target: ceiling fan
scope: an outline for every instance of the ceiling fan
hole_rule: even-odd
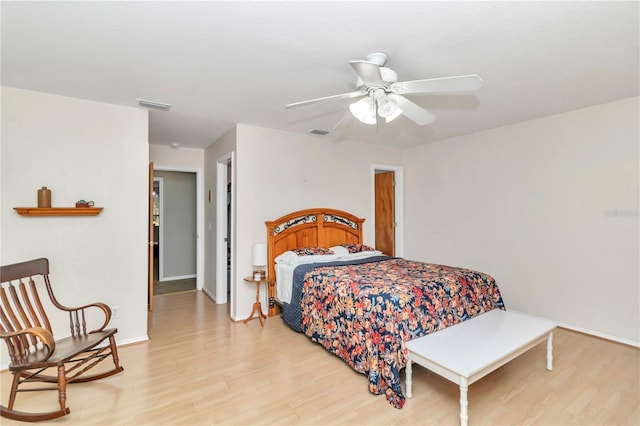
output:
[[[436,117],[431,113],[402,95],[408,94],[454,92],[462,92],[478,90],[482,84],[481,78],[476,74],[399,82],[397,73],[389,68],[385,67],[388,57],[385,52],[376,52],[368,54],[366,60],[348,61],[357,75],[356,91],[289,104],[284,108],[288,109],[328,101],[363,97],[349,106],[352,115],[365,124],[377,124],[380,119],[390,122],[402,114],[415,123],[422,126],[432,123]]]

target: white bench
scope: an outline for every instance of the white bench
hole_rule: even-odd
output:
[[[412,395],[412,361],[459,385],[460,389],[460,424],[466,426],[468,421],[467,398],[468,386],[518,356],[547,339],[547,369],[552,371],[552,332],[557,325],[548,320],[498,309],[494,309],[481,315],[431,334],[405,342],[410,356],[406,366],[406,393],[409,399]]]

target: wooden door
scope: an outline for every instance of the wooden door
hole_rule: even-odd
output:
[[[392,171],[386,171],[375,174],[375,236],[376,248],[389,256],[395,256],[395,198],[394,177],[395,173]]]
[[[149,209],[148,216],[148,307],[149,311],[153,311],[153,295],[154,273],[154,224],[153,220],[154,204],[153,190],[154,178],[154,166],[153,162],[149,162],[149,176],[148,205]]]

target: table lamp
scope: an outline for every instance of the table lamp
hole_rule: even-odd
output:
[[[252,250],[252,265],[255,267],[254,271],[253,276],[255,280],[266,279],[266,271],[262,268],[266,267],[267,263],[267,247],[265,243],[258,243],[253,245]]]

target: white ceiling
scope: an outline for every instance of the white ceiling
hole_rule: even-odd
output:
[[[419,144],[638,95],[639,89],[639,1],[536,2],[401,2],[397,1],[355,2],[250,2],[244,1],[222,2],[28,2],[1,1],[2,85],[134,107],[137,97],[172,104],[170,111],[150,111],[150,143],[159,144],[179,143],[182,147],[205,148],[237,123],[307,133],[313,129],[331,130],[345,115],[350,101],[346,100],[285,110],[285,104],[354,90],[355,75],[348,63],[380,50],[390,54],[387,66],[397,71],[400,81],[479,73],[485,83],[479,92],[462,95],[408,95],[438,117],[432,125],[420,127],[403,117],[379,129],[351,120],[343,131],[318,138],[348,139],[407,145]]]

